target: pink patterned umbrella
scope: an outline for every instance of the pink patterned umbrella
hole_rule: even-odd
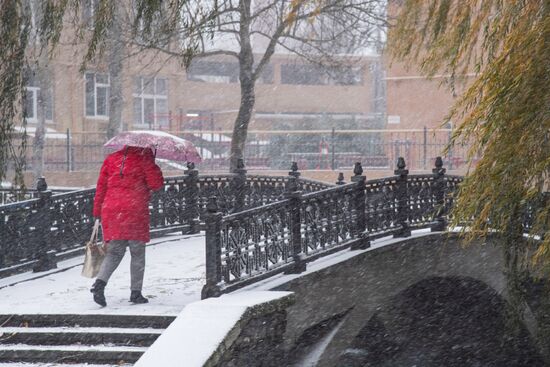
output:
[[[151,148],[154,152],[156,148],[156,158],[185,162],[200,163],[202,159],[196,148],[191,142],[176,136],[160,131],[128,131],[120,133],[104,144],[104,147],[116,149],[121,149],[127,146],[134,146],[136,147]]]

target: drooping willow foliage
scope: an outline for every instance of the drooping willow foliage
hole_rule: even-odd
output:
[[[23,144],[19,145],[12,144],[15,122],[18,117],[19,108],[16,102],[22,99],[23,81],[22,73],[26,58],[25,53],[30,31],[30,19],[24,15],[22,2],[12,1],[5,1],[0,4],[0,41],[0,86],[0,181],[4,180],[9,157],[20,158],[25,148]],[[14,159],[17,174],[16,182],[22,183],[22,172],[21,159]]]
[[[131,30],[134,35],[140,32],[140,37],[145,38],[152,33],[152,22],[158,22],[158,15],[161,7],[169,16],[161,20],[163,32],[169,34],[171,28],[188,29],[190,35],[197,24],[187,22],[184,9],[189,0],[96,0],[91,3],[94,7],[92,30],[82,19],[83,5],[90,4],[90,0],[2,0],[0,4],[0,182],[7,178],[9,168],[14,170],[16,176],[8,178],[19,186],[24,186],[23,175],[25,160],[26,141],[23,129],[17,129],[23,132],[22,140],[20,132],[16,136],[16,127],[25,127],[25,121],[23,108],[25,95],[24,70],[42,53],[52,54],[61,37],[63,29],[69,25],[76,41],[87,45],[81,61],[81,70],[85,69],[87,63],[100,59],[103,54],[111,26],[115,20],[115,7],[130,5],[132,9]],[[182,64],[188,65],[192,59],[195,39],[186,39],[185,32],[180,32],[180,44],[188,51],[182,54]],[[216,13],[216,6],[209,6],[203,13],[200,8],[195,18],[195,22],[208,22]],[[209,30],[205,27],[202,34],[206,34]]]
[[[470,163],[475,155],[481,157],[471,169],[459,192],[453,212],[455,224],[474,219],[465,237],[484,236],[494,230],[509,234],[507,244],[514,252],[520,222],[533,203],[537,206],[532,234],[544,238],[534,258],[548,268],[550,264],[550,199],[541,199],[542,192],[549,190],[550,165],[550,0],[404,0],[389,36],[390,51],[395,58],[419,65],[423,74],[447,73],[453,83],[465,74],[475,75],[465,84],[466,90],[458,99],[447,118],[459,125],[452,137],[451,145],[468,144]]]

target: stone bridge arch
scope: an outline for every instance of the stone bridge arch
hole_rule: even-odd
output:
[[[372,366],[444,366],[451,367],[474,366],[545,366],[527,329],[522,324],[518,333],[507,332],[506,303],[504,297],[481,281],[468,277],[450,277],[427,278],[411,286],[390,299],[389,303],[380,306],[370,319],[362,321],[363,326],[344,351],[336,359],[335,366],[357,367]]]
[[[431,278],[468,278],[485,285],[507,300],[506,280],[503,270],[504,259],[500,247],[495,244],[496,238],[483,242],[479,241],[465,248],[458,237],[454,234],[433,233],[400,241],[364,252],[347,260],[297,278],[275,289],[293,291],[296,296],[296,303],[288,309],[287,328],[285,336],[285,349],[290,350],[304,342],[302,339],[312,327],[327,324],[325,320],[342,319],[334,329],[330,340],[322,353],[318,367],[336,366],[338,356],[349,347],[368,321],[385,305],[391,302],[396,296],[418,283]]]

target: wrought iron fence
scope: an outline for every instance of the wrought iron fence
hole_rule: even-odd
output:
[[[360,163],[356,163],[351,183],[346,184],[341,173],[336,186],[324,185],[315,186],[317,183],[299,181],[299,172],[294,168],[289,177],[277,186],[276,195],[279,199],[264,206],[227,215],[220,210],[216,196],[210,197],[205,218],[206,238],[206,281],[201,297],[206,298],[229,292],[278,273],[300,273],[306,269],[307,263],[322,256],[344,249],[366,249],[374,239],[386,236],[409,237],[412,229],[428,228],[432,231],[446,231],[454,196],[464,177],[447,175],[441,157],[436,158],[432,174],[410,175],[403,158],[399,156],[394,176],[367,181]],[[520,219],[524,234],[532,230],[536,210],[547,205],[550,195],[547,191],[526,205],[526,211]],[[308,194],[304,188],[313,188]]]
[[[66,193],[54,194],[47,189],[46,181],[42,178],[38,189],[27,195],[28,200],[0,205],[0,277],[33,267],[37,271],[55,267],[56,261],[63,257],[78,254],[91,232],[93,225],[92,209],[95,189],[82,190]],[[206,211],[208,197],[215,196],[220,197],[220,212],[225,214],[260,206],[280,199],[282,186],[294,176],[263,177],[246,175],[246,170],[242,169],[235,174],[219,175],[201,175],[191,163],[185,175],[166,178],[163,189],[153,194],[149,204],[151,236],[159,236],[169,232],[197,233],[204,224],[203,218]],[[299,178],[300,185],[307,191],[330,185]]]
[[[436,231],[445,230],[454,195],[463,178],[446,174],[442,159],[438,156],[431,174],[409,175],[404,158],[398,158],[394,176],[367,181],[360,163],[356,163],[351,183],[345,183],[341,172],[336,185],[300,178],[297,164],[293,163],[288,176],[270,176],[248,175],[241,161],[235,173],[223,175],[201,175],[191,163],[185,175],[166,178],[164,188],[153,195],[149,205],[152,236],[177,231],[196,233],[203,227],[206,232],[206,262],[207,282],[203,289],[203,297],[215,296],[281,272],[296,273],[304,271],[309,261],[345,248],[358,249],[368,248],[372,240],[383,236],[410,237],[411,229],[426,228]],[[32,267],[36,271],[52,269],[60,258],[79,254],[93,226],[92,208],[95,190],[91,189],[55,194],[47,190],[46,180],[40,180],[36,190],[38,197],[23,201],[0,206],[0,277]],[[542,204],[534,201],[522,218],[523,230],[531,230],[535,211]],[[550,200],[550,195],[546,193],[536,200]]]
[[[395,176],[367,181],[360,163],[356,163],[351,183],[345,184],[341,175],[337,185],[332,187],[315,187],[319,189],[308,193],[301,192],[305,185],[299,183],[299,172],[291,172],[280,195],[283,199],[260,207],[228,215],[222,213],[215,196],[210,197],[205,218],[206,226],[206,282],[201,297],[207,298],[231,291],[280,272],[297,273],[304,271],[309,261],[345,248],[358,249],[368,248],[372,240],[383,236],[410,237],[411,229],[424,228],[440,231],[445,229],[447,224],[446,213],[461,177],[445,175],[442,160],[438,156],[432,175],[409,175],[403,158],[398,158]]]

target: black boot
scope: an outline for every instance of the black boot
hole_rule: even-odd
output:
[[[98,279],[97,278],[91,289],[91,293],[93,293],[93,298],[96,303],[104,307],[107,305],[104,293],[104,291],[106,284],[107,283],[102,280]]]
[[[147,298],[146,298],[142,295],[141,291],[137,291],[133,290],[131,291],[130,302],[137,304],[142,304],[147,303],[149,302]]]

